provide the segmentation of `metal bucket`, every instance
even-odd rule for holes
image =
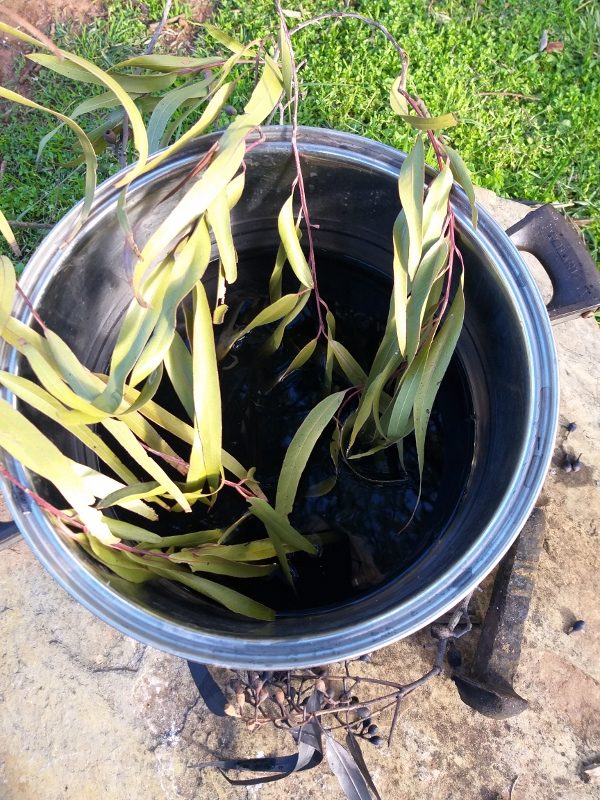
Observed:
[[[469,206],[462,191],[454,190],[453,201],[465,264],[466,320],[457,351],[466,374],[474,410],[475,446],[462,496],[453,515],[427,551],[398,577],[350,604],[279,617],[272,623],[255,622],[178,593],[163,591],[158,583],[132,585],[116,580],[78,548],[57,534],[43,512],[10,484],[4,486],[12,514],[32,550],[57,581],[89,610],[127,635],[188,660],[233,667],[282,669],[334,661],[377,649],[422,628],[450,608],[483,579],[504,555],[524,524],[540,491],[552,452],[557,421],[558,390],[556,357],[548,315],[537,288],[512,241],[481,209],[477,232],[471,227]],[[50,233],[28,265],[21,284],[48,326],[58,331],[89,366],[96,369],[114,337],[132,293],[126,277],[127,246],[115,215],[119,174],[99,187],[91,216],[70,244],[63,243],[79,211],[76,207]],[[363,262],[385,275],[391,274],[391,225],[398,211],[397,178],[404,155],[386,146],[352,135],[316,129],[301,129],[299,142],[317,249]],[[234,236],[239,253],[271,246],[276,240],[276,218],[294,175],[289,128],[265,128],[266,140],[247,155],[246,191],[234,214]],[[128,193],[129,214],[140,244],[173,207],[178,195],[159,205],[154,203],[179,183],[216,139],[213,134],[199,139],[156,171],[135,181]],[[520,231],[523,249],[537,250],[545,246],[538,222]],[[4,464],[20,481],[31,484],[33,476],[5,455]],[[21,367],[15,354],[2,344],[0,362],[13,372]],[[20,302],[17,311],[22,320],[31,321],[28,309]],[[564,243],[566,229],[554,226]],[[581,304],[570,304],[568,313],[576,313]],[[555,302],[554,313],[560,317],[561,306]]]

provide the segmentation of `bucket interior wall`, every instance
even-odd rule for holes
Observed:
[[[475,444],[468,480],[453,518],[426,553],[399,577],[352,605],[352,622],[360,623],[394,608],[430,584],[434,591],[458,557],[473,545],[504,496],[519,462],[530,395],[528,372],[528,346],[513,306],[491,260],[473,247],[470,237],[460,235],[458,241],[465,263],[466,321],[457,352],[466,376],[474,414]],[[106,368],[97,358],[110,347],[131,296],[127,273],[132,260],[112,208],[107,207],[94,226],[77,238],[73,246],[65,251],[51,280],[35,302],[46,324],[60,333],[90,368]],[[309,206],[315,228],[315,245],[320,253],[335,253],[337,259],[361,262],[389,279],[391,272],[391,229],[399,207],[394,171],[363,158],[339,158],[333,153],[312,152],[307,146],[303,158]],[[260,146],[249,153],[246,193],[234,212],[234,235],[241,262],[245,252],[272,249],[276,242],[276,219],[294,176],[287,142],[262,153]],[[234,616],[182,590],[164,590],[153,584],[133,585],[111,578],[111,589],[147,612],[203,631],[249,639],[273,636],[294,639],[307,617],[285,616],[269,626]],[[163,220],[177,198],[157,205],[157,201],[181,180],[198,158],[198,153],[176,169],[129,193],[130,215],[138,245],[142,245],[157,220]],[[312,612],[309,624],[315,634],[343,628],[348,624],[347,609],[343,607]],[[105,583],[106,573],[73,546],[73,557]]]

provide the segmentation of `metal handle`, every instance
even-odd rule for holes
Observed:
[[[1,549],[20,536],[20,532],[16,524],[12,520],[7,522],[0,522],[0,549]]]
[[[577,317],[587,313],[592,313],[600,308],[600,272],[571,223],[548,204],[528,213],[525,218],[505,231],[518,249],[528,252],[537,257],[548,274],[554,290],[553,296],[547,308],[551,320],[560,321]]]

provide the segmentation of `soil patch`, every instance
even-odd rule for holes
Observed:
[[[77,24],[83,24],[102,14],[102,4],[97,0],[43,0],[11,0],[10,4],[0,4],[0,21],[18,27],[15,20],[6,12],[7,8],[46,34],[52,36],[56,22],[73,22]],[[7,86],[23,84],[31,71],[27,66],[18,77],[14,73],[14,63],[17,55],[29,49],[27,44],[4,34],[0,34],[0,84]]]

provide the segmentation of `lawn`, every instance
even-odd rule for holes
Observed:
[[[600,196],[598,174],[600,119],[600,11],[591,0],[552,0],[511,3],[498,0],[451,0],[417,4],[408,0],[347,1],[344,7],[378,19],[391,30],[412,58],[408,89],[423,98],[432,114],[455,111],[463,123],[449,131],[449,141],[461,152],[477,183],[509,198],[557,203],[578,223],[596,256],[600,239]],[[311,28],[294,37],[297,61],[307,60],[302,70],[305,97],[300,116],[302,124],[341,128],[405,149],[411,135],[388,108],[388,89],[399,69],[396,55],[380,33],[351,20]],[[39,112],[12,111],[0,133],[0,151],[4,163],[0,201],[7,218],[33,222],[55,222],[83,193],[83,169],[61,168],[75,153],[69,136],[56,136],[36,169],[35,158],[39,139],[54,123]],[[160,18],[162,1],[145,2],[145,21],[138,2],[107,3],[107,14],[81,30],[58,26],[55,37],[59,44],[99,63],[104,68],[134,52],[140,52],[149,39],[147,21]],[[255,0],[243,4],[222,0],[213,16],[213,22],[242,39],[262,36],[273,23],[272,0]],[[91,92],[57,76],[41,73],[28,84],[29,95],[36,101],[65,111]],[[289,26],[323,11],[340,8],[342,4],[331,0],[288,2]],[[44,234],[38,230],[18,231],[25,261]],[[196,26],[191,48],[201,56],[214,44],[208,42],[201,26]],[[104,178],[119,167],[114,154],[104,153],[100,159],[100,175]],[[545,30],[549,41],[562,43],[540,53],[539,42]],[[182,3],[171,12],[193,20],[193,13]]]

